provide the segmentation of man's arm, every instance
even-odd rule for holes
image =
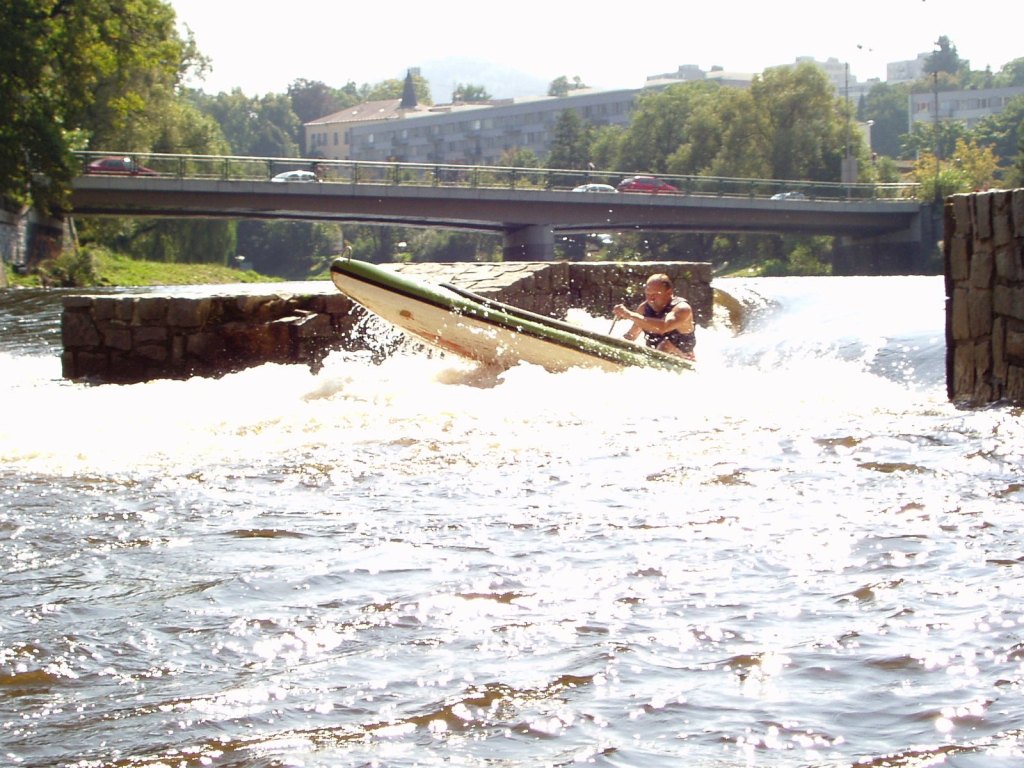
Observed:
[[[663,318],[652,318],[644,316],[642,312],[629,310],[622,305],[617,305],[613,310],[616,317],[622,319],[630,319],[634,325],[626,335],[626,339],[633,339],[641,332],[663,335],[673,330],[677,330],[683,333],[690,333],[693,329],[693,319],[691,307],[685,302],[681,302]]]

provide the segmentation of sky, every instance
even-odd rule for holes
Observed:
[[[1024,39],[1019,34],[1020,0],[846,0],[840,4],[822,0],[640,0],[624,5],[575,0],[520,0],[499,4],[452,0],[375,2],[371,0],[307,0],[292,5],[275,0],[169,0],[180,23],[192,30],[200,51],[212,60],[212,70],[204,80],[190,83],[211,94],[236,88],[251,96],[286,92],[290,83],[301,78],[339,88],[352,81],[359,85],[404,78],[406,70],[450,58],[470,59],[537,78],[545,85],[560,76],[579,77],[588,86],[605,89],[642,87],[647,76],[676,71],[680,65],[694,64],[706,71],[717,65],[729,71],[754,73],[807,56],[823,62],[831,57],[848,64],[852,82],[886,77],[886,64],[933,51],[937,38],[945,34],[974,70],[990,66],[994,72],[1013,59],[1024,57]],[[505,96],[479,76],[488,69],[469,67],[459,82],[485,86],[495,98]]]

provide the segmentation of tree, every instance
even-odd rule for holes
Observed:
[[[933,52],[926,58],[923,69],[925,74],[932,75],[939,73],[946,73],[950,75],[957,75],[967,68],[968,63],[960,59],[956,48],[947,36],[940,36],[937,42],[939,50]]]
[[[1010,100],[1001,113],[987,117],[980,121],[970,133],[978,142],[992,147],[1001,164],[1009,166],[1016,156],[1020,138],[1024,130],[1024,96],[1019,96]]]
[[[546,164],[547,168],[564,169],[587,169],[590,163],[590,133],[580,115],[574,109],[568,109],[561,112],[555,123],[550,153]]]
[[[359,90],[359,102],[375,101],[402,98],[405,87],[405,78],[386,80],[372,86],[365,83]],[[418,104],[428,105],[432,103],[428,83],[418,72],[411,75]]]
[[[812,63],[806,63],[793,68],[770,69],[755,79],[745,97],[735,99],[723,119],[725,130],[721,152],[715,164],[715,175],[743,176],[758,178],[834,181],[839,179],[840,161],[849,142],[852,154],[863,155],[859,131],[852,130],[852,116],[844,99],[837,99],[824,73]]]
[[[858,119],[862,121],[872,121],[871,135],[872,139],[872,149],[881,155],[896,158],[901,157],[902,143],[901,138],[907,131],[908,120],[907,107],[910,89],[905,85],[892,85],[885,83],[876,83],[870,90],[859,106]]]
[[[267,94],[262,97],[250,97],[237,88],[228,93],[222,92],[212,98],[200,92],[190,92],[190,97],[203,112],[211,116],[220,127],[233,154],[268,157],[295,157],[299,155],[301,123],[292,108],[290,97],[279,94]]]
[[[914,173],[916,181],[920,184],[919,195],[925,200],[944,198],[949,195],[987,189],[995,182],[998,166],[998,162],[990,147],[979,146],[972,140],[961,138],[956,141],[955,148],[950,156],[937,160],[931,152],[922,152],[915,164]]]
[[[566,76],[560,76],[551,82],[548,89],[548,96],[555,97],[563,97],[568,95],[570,91],[584,89],[588,87],[582,81],[579,76],[575,76],[571,82]]]
[[[300,123],[306,123],[333,113],[356,103],[356,97],[343,91],[333,89],[321,82],[299,79],[294,81],[289,85],[287,93],[291,103],[291,108]]]
[[[1007,87],[1020,86],[1024,85],[1024,58],[1017,58],[1005,64],[995,76],[992,84],[996,87]]]
[[[160,130],[151,117],[155,110],[174,100],[177,86],[188,71],[206,66],[191,37],[181,38],[176,31],[174,9],[159,0],[92,0],[88,3],[63,0],[8,0],[0,5],[0,27],[3,31],[3,43],[0,47],[0,196],[24,203],[31,202],[44,211],[67,208],[70,183],[78,168],[71,151],[87,147],[112,148],[129,151],[147,150]]]
[[[620,170],[658,173],[667,173],[667,159],[687,141],[687,127],[696,101],[718,87],[705,83],[687,83],[669,87],[659,92],[654,91],[641,93],[636,100],[633,116],[619,147]]]
[[[460,83],[453,92],[451,100],[455,103],[477,103],[486,102],[492,98],[490,94],[484,86],[471,84],[462,84]]]

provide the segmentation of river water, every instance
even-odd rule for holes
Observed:
[[[1020,766],[1024,758],[1024,428],[1019,408],[956,409],[945,400],[943,283],[941,277],[726,279],[715,283],[745,307],[742,327],[719,320],[699,335],[700,372],[684,375],[653,371],[548,373],[525,365],[498,375],[411,346],[377,364],[369,353],[335,353],[316,376],[304,367],[267,365],[221,378],[88,387],[59,378],[59,292],[7,291],[0,298],[0,764],[31,767],[532,766]],[[608,319],[576,317],[606,331]]]

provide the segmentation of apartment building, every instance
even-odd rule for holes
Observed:
[[[627,125],[638,89],[613,91],[580,90],[563,97],[495,100],[482,104],[457,104],[403,107],[399,99],[363,104],[304,124],[307,154],[340,160],[393,161],[420,163],[458,163],[496,165],[505,150],[517,148],[528,150],[542,158],[549,153],[556,123],[563,110],[574,109],[585,123],[592,125]]]
[[[936,120],[955,120],[965,123],[969,129],[986,117],[1001,113],[1012,99],[1024,96],[1024,86],[968,90],[912,93],[908,98],[908,112],[911,124],[918,122],[932,122]]]

